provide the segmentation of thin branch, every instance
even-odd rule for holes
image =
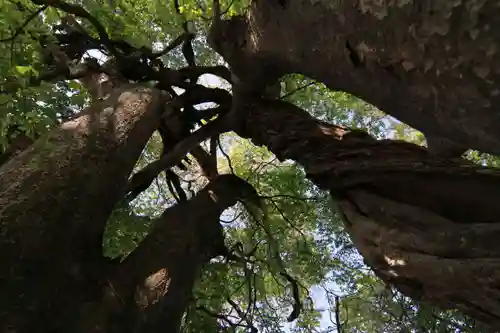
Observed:
[[[235,302],[230,298],[228,296],[227,301],[238,314],[239,317],[240,315],[241,320],[245,320],[245,322],[249,325],[246,327],[250,328],[250,331],[253,332],[258,332],[257,328],[252,324],[250,320],[248,320],[247,315],[248,317],[248,312],[244,313],[236,302]]]
[[[338,333],[342,333],[342,325],[340,319],[340,297],[336,295],[335,298],[335,316],[337,331]]]
[[[236,216],[232,219],[228,221],[220,219],[220,222],[227,224],[233,223],[235,221],[241,216],[242,212],[241,212],[237,214],[236,215]]]
[[[294,301],[293,308],[291,313],[287,319],[288,323],[293,321],[299,317],[302,306],[300,298],[299,287],[297,280],[284,271],[279,273],[292,285],[292,294]]]
[[[217,118],[217,119],[202,127],[177,144],[170,152],[154,162],[151,163],[131,177],[128,188],[127,193],[131,193],[127,199],[131,200],[140,193],[140,189],[147,188],[160,172],[173,166],[179,163],[184,157],[188,153],[201,142],[209,138],[215,134],[220,133],[226,130],[226,118]]]
[[[312,81],[307,84],[297,88],[294,90],[286,94],[279,98],[282,100],[294,94],[299,91],[304,89],[315,84],[317,84],[320,82]]]
[[[295,230],[300,234],[304,243],[307,243],[306,237],[304,233],[293,223],[288,219],[284,213],[276,203],[274,200],[271,200],[271,201],[276,209],[279,213],[285,222],[286,222]]]
[[[227,318],[227,316],[216,313],[210,310],[203,306],[198,306],[197,305],[196,310],[199,310],[210,316],[224,321],[230,325],[232,327],[238,326],[237,325]]]
[[[225,15],[229,10],[232,6],[234,4],[235,0],[232,0],[231,2],[226,9],[226,11],[225,9],[222,13],[221,11],[221,15]]]
[[[197,306],[196,309],[197,310],[201,311],[210,316],[214,318],[219,319],[225,322],[235,331],[235,328],[238,327],[249,328],[252,333],[257,332],[255,327],[247,325],[243,325],[239,323],[235,323],[230,320],[227,315],[224,315],[216,313],[203,306]]]
[[[12,36],[5,39],[0,39],[0,42],[5,42],[12,41],[19,36],[26,27],[36,16],[40,14],[50,6],[48,5],[44,5],[36,11],[29,16],[20,27],[17,28],[15,32]]]
[[[284,194],[278,194],[280,195],[266,196],[258,196],[262,199],[264,199],[271,200],[277,198],[284,198],[291,199],[299,201],[318,201],[324,199],[324,197],[300,197]]]
[[[228,165],[232,174],[235,174],[234,170],[232,166],[231,160],[229,156],[224,150],[221,144],[220,138],[217,139],[218,146],[224,156],[227,160],[228,161]]]
[[[69,13],[81,18],[88,20],[96,29],[102,44],[107,47],[110,52],[117,57],[122,56],[117,51],[107,33],[106,30],[102,24],[86,10],[82,7],[78,5],[67,3],[63,1],[57,0],[32,0],[32,2],[38,5],[47,5],[56,8],[60,9],[65,12]]]
[[[217,170],[218,170],[217,163],[217,141],[219,137],[218,135],[211,137],[209,145],[209,154],[213,164],[215,165],[216,169]]]
[[[174,49],[182,44],[182,42],[189,36],[185,33],[184,33],[179,36],[162,50],[151,54],[155,58],[162,56],[168,53]]]

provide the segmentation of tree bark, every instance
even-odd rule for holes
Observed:
[[[107,263],[102,256],[102,235],[107,218],[116,202],[123,194],[131,171],[144,146],[157,126],[163,109],[164,98],[159,91],[124,85],[105,100],[95,103],[79,117],[65,123],[0,167],[0,296],[0,331],[33,332],[58,326],[75,310],[70,306],[91,297],[101,291],[86,288],[97,284],[99,269],[106,270]]]
[[[477,166],[461,159],[441,159],[429,154],[426,149],[403,141],[376,140],[367,134],[318,121],[306,112],[286,102],[255,100],[242,103],[233,119],[239,119],[234,130],[241,136],[252,139],[255,144],[267,146],[280,160],[291,159],[301,164],[310,178],[321,188],[330,190],[345,218],[345,224],[354,244],[377,275],[385,281],[394,285],[405,294],[417,300],[428,301],[445,308],[456,308],[495,327],[500,328],[500,251],[497,244],[500,233],[498,218],[500,214],[500,171]]]
[[[234,205],[238,200],[251,197],[256,193],[250,184],[233,175],[220,175],[192,199],[167,210],[157,222],[152,232],[141,244],[120,266],[115,273],[116,289],[126,300],[135,295],[132,315],[124,314],[134,319],[135,332],[178,332],[183,314],[188,304],[195,281],[204,265],[213,257],[227,253],[219,218],[224,210]],[[155,279],[163,284],[165,288],[153,283]]]
[[[209,259],[227,252],[219,219],[221,213],[241,199],[250,196],[254,191],[250,184],[233,175],[220,175],[193,198],[166,210],[162,216],[155,221],[153,229],[141,244],[126,259],[111,270],[103,279],[107,282],[101,298],[81,306],[80,321],[75,322],[76,327],[66,327],[66,331],[119,333],[134,332],[178,332],[183,314],[190,300],[192,289],[202,267]]]
[[[496,28],[500,10],[496,1],[407,1],[339,0],[261,1],[253,1],[247,17],[235,17],[221,25],[216,49],[231,66],[237,76],[248,82],[262,82],[269,76],[276,77],[288,73],[301,73],[326,84],[329,88],[348,92],[361,98],[409,125],[423,132],[427,137],[448,139],[453,149],[457,150],[453,144],[495,154],[500,154],[500,114],[496,111],[500,103],[500,51],[500,34]]]

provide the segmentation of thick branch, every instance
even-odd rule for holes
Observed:
[[[486,28],[495,25],[495,19],[500,13],[500,9],[494,1],[484,1],[473,7],[466,2],[441,4],[435,1],[421,6],[413,2],[400,3],[365,1],[340,1],[334,2],[286,1],[281,6],[279,1],[254,1],[247,15],[216,23],[213,28],[216,39],[215,48],[227,61],[235,75],[245,82],[255,82],[274,74],[301,73],[321,82],[335,90],[345,91],[359,97],[431,137],[448,139],[460,148],[471,148],[495,154],[500,153],[500,115],[497,111],[500,104],[500,94],[497,88],[500,82],[499,69],[500,52],[496,48],[500,40],[495,30]]]
[[[214,180],[204,189],[191,199],[166,210],[162,216],[154,222],[153,229],[139,247],[120,264],[110,278],[116,297],[127,302],[137,303],[131,308],[132,312],[124,313],[124,317],[134,317],[135,330],[151,332],[178,332],[181,317],[187,305],[195,281],[203,264],[213,257],[226,252],[222,230],[219,221],[220,214],[239,200],[254,192],[253,188],[243,180],[233,175],[221,175]],[[125,326],[128,332],[130,327]],[[125,325],[130,325],[128,320]]]
[[[500,193],[500,173],[498,169],[484,168],[460,159],[439,159],[428,153],[424,148],[405,142],[386,140],[378,141],[368,135],[318,121],[301,109],[282,101],[250,101],[236,113],[241,125],[235,130],[241,136],[251,138],[254,143],[266,146],[281,159],[293,159],[301,164],[310,178],[320,187],[330,190],[346,219],[346,226],[355,245],[379,277],[392,284],[407,295],[445,307],[453,307],[494,326],[500,326],[500,301],[492,294],[500,280],[498,264],[500,255],[497,244],[500,228],[498,224]]]
[[[40,5],[48,5],[62,10],[67,13],[83,18],[87,20],[94,26],[97,31],[101,41],[108,49],[115,56],[119,57],[120,55],[115,48],[108,35],[105,28],[100,22],[81,6],[64,2],[60,0],[32,0],[33,3]]]
[[[42,313],[53,313],[54,317],[65,316],[72,308],[66,304],[73,304],[80,298],[79,285],[92,277],[87,274],[100,266],[102,235],[107,219],[116,201],[122,196],[130,173],[145,144],[157,126],[163,106],[163,98],[159,91],[129,86],[113,93],[108,100],[93,104],[81,117],[64,123],[8,162],[0,167],[0,222],[2,236],[0,240],[0,274],[2,299],[0,303],[0,331],[6,331],[11,324],[18,332],[37,331],[37,327],[55,328],[60,322],[40,322]]]
[[[225,116],[221,117],[200,128],[178,144],[166,155],[165,155],[158,160],[150,164],[135,174],[134,174],[129,183],[128,191],[136,195],[148,187],[157,175],[164,170],[172,167],[177,164],[194,148],[201,142],[208,139],[212,136],[228,130]]]

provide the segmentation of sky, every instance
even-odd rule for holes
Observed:
[[[336,327],[335,323],[329,318],[335,317],[330,312],[331,310],[324,289],[319,286],[313,286],[310,291],[310,295],[313,301],[316,310],[321,311],[320,330],[322,331],[332,327]],[[206,74],[201,76],[198,83],[208,87],[221,87],[224,82],[217,77],[210,74]],[[331,290],[335,290],[338,291],[339,288],[335,285],[331,283],[327,283],[326,287]],[[290,332],[290,328],[294,327],[294,323],[289,323],[284,326],[284,331]],[[331,331],[336,333],[336,330]],[[228,150],[226,148],[226,153]]]
[[[336,324],[330,319],[334,317],[326,296],[326,293],[322,287],[318,286],[313,286],[310,291],[310,296],[313,300],[315,309],[321,312],[320,329],[321,332],[330,328],[335,328]],[[227,83],[225,87],[224,82],[216,76],[209,74],[205,74],[200,77],[198,83],[208,87],[221,87],[227,89]],[[88,51],[89,56],[97,58],[103,61],[103,55],[98,51]],[[326,287],[330,290],[338,291],[338,286],[327,282]],[[290,332],[290,328],[294,327],[294,323],[287,323],[283,328],[286,332]],[[228,152],[230,151],[230,147],[223,143],[224,149]],[[182,89],[174,89],[179,91],[177,92],[182,92]],[[328,332],[337,332],[335,330]]]
[[[320,327],[319,331],[337,332],[336,329],[328,330],[336,327],[336,324],[332,320],[335,316],[328,302],[325,290],[320,286],[313,286],[310,290],[309,296],[313,299],[315,309],[321,313]],[[227,83],[224,87],[225,82],[213,75],[209,74],[205,74],[199,78],[198,83],[208,87],[221,87],[227,89]],[[341,294],[337,285],[330,282],[325,285],[327,289],[334,291],[338,294]],[[95,51],[89,51],[89,56],[104,60],[102,53]],[[286,323],[283,328],[286,332],[290,332],[290,328],[294,327],[294,323]],[[227,154],[230,150],[229,142],[221,142]],[[231,217],[225,216],[221,216],[222,219],[230,220],[233,215],[230,211],[225,212],[231,215]],[[178,92],[181,93],[183,89],[174,89]]]

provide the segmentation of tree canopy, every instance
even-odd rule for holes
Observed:
[[[376,276],[353,244],[330,190],[320,186],[305,166],[287,156],[276,156],[269,147],[244,137],[237,130],[209,132],[209,126],[222,118],[222,109],[232,107],[225,102],[236,91],[234,73],[238,71],[238,61],[231,64],[232,76],[225,61],[206,41],[214,9],[212,1],[199,0],[171,1],[143,0],[70,1],[26,0],[4,0],[0,5],[0,145],[3,152],[0,156],[0,166],[25,147],[19,139],[39,142],[62,123],[72,119],[97,100],[95,94],[84,81],[91,71],[90,59],[97,59],[98,67],[117,54],[129,59],[157,55],[144,61],[153,69],[155,59],[161,59],[164,76],[170,73],[174,93],[184,97],[183,114],[188,115],[188,104],[195,109],[195,121],[185,137],[200,135],[205,137],[195,140],[207,152],[215,151],[217,174],[234,174],[252,185],[258,195],[258,200],[243,200],[224,211],[220,218],[228,251],[227,256],[218,256],[203,264],[202,274],[196,282],[181,324],[181,332],[494,332],[490,327],[455,309],[442,309],[435,304],[410,298]],[[143,242],[165,210],[195,197],[212,179],[192,145],[182,151],[183,164],[163,162],[156,170],[176,172],[174,179],[169,172],[146,172],[165,155],[164,133],[157,130],[144,146],[134,168],[131,184],[142,175],[151,180],[140,184],[145,186],[114,203],[103,235],[103,250],[106,257],[122,261]],[[279,76],[277,99],[294,105],[318,120],[369,133],[374,138],[406,141],[425,148],[427,144],[423,133],[390,116],[380,109],[348,92],[338,90],[307,73]],[[493,149],[467,150],[463,156],[471,165],[495,168],[500,162]],[[221,1],[222,14],[227,20],[247,13],[251,4],[244,0]],[[144,72],[133,63],[127,74],[138,68],[137,81],[141,87],[157,87],[163,81]],[[59,45],[58,50],[85,59],[71,62],[59,72],[57,54],[48,52],[50,45]],[[191,46],[197,66],[190,63],[187,40]],[[460,142],[466,148],[490,147],[486,141],[473,147]],[[198,84],[194,87],[186,85],[193,76]],[[86,191],[75,184],[75,191]]]

